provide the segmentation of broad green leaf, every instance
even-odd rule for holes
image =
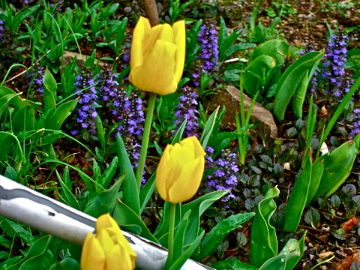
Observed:
[[[47,69],[46,70],[43,78],[44,90],[43,96],[44,104],[44,113],[46,113],[51,109],[55,109],[56,107],[56,95],[57,85],[56,81],[51,72]]]
[[[297,92],[301,82],[308,73],[314,66],[318,64],[323,55],[322,53],[318,52],[310,52],[300,58],[295,62],[289,66],[281,76],[277,84],[275,97],[274,104],[274,114],[281,122],[284,118],[285,112],[291,99]]]
[[[295,232],[297,229],[301,219],[304,210],[306,206],[312,199],[316,192],[318,188],[321,177],[324,169],[323,162],[321,161],[316,162],[316,166],[312,164],[312,161],[310,157],[304,157],[307,159],[304,167],[297,177],[293,188],[290,194],[288,202],[286,206],[285,213],[284,230],[286,231]]]
[[[125,175],[124,183],[122,187],[123,191],[123,200],[122,198],[123,203],[127,205],[136,213],[140,216],[140,207],[139,188],[128,154],[126,150],[125,145],[120,135],[119,134],[116,138],[119,161],[120,174]]]
[[[193,241],[185,250],[180,257],[178,257],[176,261],[171,265],[170,270],[176,270],[181,268],[181,267],[185,262],[194,252],[198,246],[199,246],[204,235],[205,231],[202,231]]]
[[[72,192],[72,183],[70,179],[69,170],[68,166],[66,166],[64,170],[63,177],[62,179],[61,177],[57,170],[55,170],[56,174],[61,186],[60,195],[62,200],[68,205],[76,209],[80,210],[79,202],[75,196]]]
[[[3,96],[11,94],[15,94],[16,96],[13,98],[12,99],[11,104],[16,108],[22,107],[24,103],[20,97],[21,93],[18,93],[11,89],[7,87],[0,85],[0,101]],[[0,108],[1,106],[1,101],[0,103]]]
[[[114,185],[110,188],[104,191],[97,193],[93,193],[92,196],[86,206],[84,210],[87,214],[91,215],[96,218],[103,214],[107,213],[111,213],[113,212],[116,205],[117,205],[117,201],[119,196],[119,190],[124,179],[123,178],[115,182]]]
[[[7,268],[7,270],[22,270],[43,269],[48,269],[54,260],[54,255],[49,251],[48,247],[52,238],[48,235],[38,239],[32,243],[30,249],[22,260],[12,266]]]
[[[189,210],[191,210],[190,222],[187,229],[185,241],[185,244],[190,244],[198,236],[200,229],[200,218],[202,215],[212,204],[220,199],[228,193],[228,191],[215,191],[206,194],[192,201],[181,206],[181,213],[185,213]]]
[[[0,97],[0,117],[1,117],[3,113],[9,106],[12,100],[21,95],[21,93],[15,93],[11,94],[6,94]]]
[[[183,214],[182,218],[178,224],[176,224],[174,239],[174,252],[173,256],[174,260],[182,255],[183,252],[185,247],[185,243],[184,243],[186,231],[187,227],[189,223],[189,219],[191,212],[191,210],[189,210],[184,214]]]
[[[96,119],[96,129],[97,137],[100,143],[101,147],[101,148],[104,152],[106,149],[106,143],[105,134],[105,130],[103,126],[102,121],[99,115],[98,115]]]
[[[56,108],[56,110],[54,106],[54,109],[49,109],[45,115],[45,128],[50,129],[58,130],[62,128],[61,127],[63,123],[70,115],[75,108],[77,104],[78,100],[76,98],[75,100],[71,100],[63,103]]]
[[[281,65],[284,63],[289,51],[289,46],[286,40],[274,39],[275,40],[270,40],[265,42],[261,44],[255,49],[254,50],[252,54],[251,53],[250,61],[252,61],[256,58],[262,55],[265,55],[270,56],[275,59],[275,64],[276,66]]]
[[[156,173],[155,171],[142,187],[140,190],[140,209],[141,213],[143,212],[147,204],[151,198],[155,190],[155,183]]]
[[[232,231],[241,227],[241,225],[249,221],[256,213],[250,212],[248,213],[241,213],[234,215],[229,216],[229,217],[222,220],[214,227],[210,231],[205,237],[201,243],[200,253],[196,255],[196,260],[200,261],[205,257],[209,256],[215,252],[218,247],[228,234]]]
[[[258,270],[290,270],[294,269],[297,264],[300,260],[303,255],[305,243],[305,233],[300,240],[292,239],[288,240],[288,241],[282,250],[278,255],[271,258],[264,263]]]
[[[114,177],[118,169],[118,158],[119,157],[115,156],[109,165],[98,179],[99,183],[103,188],[107,188],[111,181],[114,180]]]
[[[187,123],[186,119],[185,119],[180,126],[177,131],[175,135],[174,135],[172,140],[171,143],[172,144],[178,143],[182,139],[184,131],[185,131],[186,125]]]
[[[69,257],[67,257],[65,258],[59,262],[57,262],[50,267],[49,270],[80,270],[80,266],[79,261],[76,260],[76,259]]]
[[[120,200],[118,200],[115,209],[113,213],[113,217],[121,227],[121,228],[125,228],[125,230],[132,232],[145,238],[156,243],[158,243],[158,241],[156,237],[150,232],[146,225],[142,220],[138,213],[134,212],[130,207]]]
[[[359,144],[355,141],[360,139],[360,135],[357,135],[354,140],[346,142],[341,145],[331,152],[323,156],[324,162],[324,172],[321,179],[319,187],[316,194],[314,198],[318,198],[318,197],[323,195],[328,197],[336,191],[344,182],[350,174],[358,153],[359,151]]]
[[[217,120],[219,108],[221,107],[217,107],[212,114],[211,114],[206,123],[202,134],[200,140],[204,149],[206,149],[208,142],[211,136],[214,129],[215,124]]]
[[[256,209],[256,213],[251,227],[250,258],[250,262],[255,266],[259,267],[267,260],[272,257],[276,256],[278,253],[278,242],[275,228],[270,224],[270,220],[276,209],[276,204],[274,198],[278,197],[280,192],[278,188],[275,187],[268,190],[265,196],[259,203]]]
[[[242,77],[243,79],[243,85],[247,92],[251,97],[255,96],[258,91],[263,89],[268,83],[271,78],[270,76],[272,69],[276,67],[276,62],[274,58],[270,56],[264,54],[260,55],[251,61],[249,63],[245,69]]]
[[[12,125],[14,133],[17,133],[23,131],[30,131],[34,130],[36,125],[35,112],[34,108],[30,105],[27,104],[16,110],[13,114],[12,121]]]
[[[247,263],[241,262],[238,258],[232,257],[230,257],[218,262],[211,266],[214,268],[218,270],[258,270],[258,268],[254,266]]]

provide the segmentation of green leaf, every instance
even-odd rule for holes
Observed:
[[[318,52],[310,52],[299,59],[288,67],[285,71],[281,76],[277,84],[275,97],[274,104],[274,114],[281,122],[284,118],[286,109],[291,99],[297,92],[301,82],[311,69],[318,64],[323,55],[322,53]]]
[[[57,262],[50,267],[49,270],[80,270],[80,266],[79,262],[75,259],[70,257],[67,257],[65,258],[59,262]]]
[[[181,213],[185,213],[189,210],[191,210],[191,214],[190,219],[191,221],[187,229],[185,241],[185,244],[191,244],[194,239],[198,236],[200,228],[200,218],[202,215],[212,204],[220,199],[228,193],[228,191],[215,191],[206,194],[192,201],[181,206]]]
[[[25,105],[15,111],[12,118],[12,125],[14,133],[17,133],[23,131],[30,131],[34,130],[36,125],[35,112],[34,108],[30,105]]]
[[[97,137],[100,143],[102,150],[105,151],[106,149],[105,128],[104,130],[104,128],[100,117],[99,114],[96,118],[96,125]]]
[[[47,236],[42,237],[32,243],[30,248],[25,257],[20,261],[12,266],[7,268],[7,270],[21,270],[44,269],[48,269],[54,260],[54,255],[49,251],[48,247],[52,238],[52,237],[47,235]]]
[[[46,113],[50,110],[56,108],[56,97],[57,85],[56,81],[51,72],[47,69],[46,70],[43,78],[44,90],[43,96],[44,104],[44,113]]]
[[[251,231],[250,260],[251,264],[259,267],[267,260],[272,257],[276,256],[278,253],[278,244],[276,232],[275,228],[270,224],[270,220],[276,209],[276,205],[273,199],[279,196],[280,190],[276,187],[275,187],[268,190],[265,196],[259,203],[256,209],[256,213],[251,227]]]
[[[314,177],[317,181],[316,185],[317,184],[311,192],[311,196],[315,194],[313,190],[316,192],[319,183],[318,179],[321,179],[321,175],[323,171],[323,163],[319,161],[317,166],[313,173],[313,166],[312,161],[310,157],[306,157],[306,161],[305,166],[299,174],[296,179],[295,184],[289,198],[288,202],[286,206],[285,213],[284,230],[286,231],[295,232],[299,224],[304,210],[307,203],[311,201],[312,197],[308,198],[309,192],[311,188],[312,182],[312,176],[314,173]],[[315,172],[320,174],[320,176],[315,175]]]
[[[3,113],[9,106],[10,105],[12,100],[21,95],[21,93],[15,93],[13,94],[6,94],[0,97],[0,117],[1,117]]]
[[[177,258],[175,262],[171,265],[170,270],[176,270],[181,268],[181,267],[190,256],[194,253],[195,249],[199,246],[204,235],[205,231],[202,231],[193,241],[188,247],[182,254],[181,256]]]
[[[270,75],[273,68],[275,68],[276,63],[274,58],[270,56],[266,55],[260,55],[248,63],[248,64],[244,71],[243,77],[243,85],[247,92],[251,97],[255,96],[258,91],[263,89],[268,83],[271,77]]]
[[[115,156],[109,165],[105,170],[101,176],[98,180],[99,184],[104,188],[107,188],[111,181],[113,180],[118,168],[118,158],[119,157]]]
[[[115,209],[113,213],[113,217],[121,227],[126,229],[126,230],[134,233],[152,241],[156,243],[158,243],[158,239],[150,232],[146,225],[142,220],[140,216],[130,208],[130,207],[120,200],[118,200]]]
[[[250,60],[251,61],[258,57],[263,55],[270,56],[275,59],[276,64],[274,65],[278,66],[283,64],[284,63],[289,51],[289,45],[286,40],[274,39],[273,40],[269,40],[261,44],[255,49],[251,55]]]
[[[155,171],[142,187],[140,190],[140,204],[141,206],[140,208],[141,214],[145,208],[147,204],[151,198],[155,190],[155,185],[156,173]]]
[[[68,166],[66,166],[63,173],[63,180],[57,170],[55,170],[56,174],[61,186],[61,190],[60,192],[62,200],[68,205],[76,209],[80,210],[79,202],[78,201],[75,196],[72,192],[72,183],[70,179],[69,170]]]
[[[84,210],[87,214],[91,215],[96,218],[103,214],[113,212],[114,209],[117,203],[117,200],[119,196],[119,190],[124,179],[122,178],[121,178],[113,184],[113,186],[106,190],[99,193],[93,193],[92,197],[91,197]]]
[[[199,261],[205,257],[209,256],[215,252],[218,247],[228,234],[232,231],[241,227],[241,225],[250,220],[256,213],[250,212],[248,213],[241,213],[234,215],[229,216],[229,217],[222,220],[214,227],[210,231],[205,237],[201,243],[200,252],[195,258]]]
[[[76,98],[75,100],[71,100],[63,103],[55,109],[55,104],[53,108],[54,109],[49,109],[46,113],[44,117],[45,117],[45,128],[50,129],[59,130],[61,127],[63,123],[70,115],[75,108],[77,104],[78,100]]]
[[[288,240],[288,241],[282,250],[278,255],[271,258],[264,263],[258,270],[292,270],[297,264],[300,260],[303,255],[305,243],[305,233],[300,240],[292,239]]]
[[[135,175],[128,155],[126,150],[125,145],[120,135],[119,134],[116,138],[120,172],[121,174],[125,175],[123,186],[123,202],[127,205],[136,213],[140,216],[140,204],[139,189]]]
[[[202,134],[200,140],[202,142],[202,146],[205,150],[206,149],[208,142],[211,136],[214,129],[215,124],[217,120],[219,108],[220,108],[219,105],[209,117],[206,123]]]
[[[237,258],[233,257],[230,257],[226,259],[218,262],[211,266],[214,268],[218,270],[258,270],[258,268],[252,265],[242,262]]]
[[[180,126],[177,131],[175,135],[174,135],[172,140],[171,143],[172,144],[178,143],[182,138],[183,136],[183,134],[185,130],[187,122],[186,119],[185,119]]]
[[[358,153],[359,151],[359,145],[355,142],[356,138],[359,139],[360,135],[357,135],[353,141],[349,141],[344,143],[335,149],[331,152],[323,156],[324,162],[324,172],[321,178],[320,184],[318,188],[317,192],[314,198],[324,195],[328,197],[336,191],[344,182],[350,174]]]

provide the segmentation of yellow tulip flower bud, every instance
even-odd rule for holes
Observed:
[[[185,21],[177,21],[172,27],[168,24],[161,24],[151,27],[148,19],[141,16],[134,30],[131,48],[130,70],[129,81],[141,90],[164,95],[172,93],[176,91],[179,80],[180,81],[183,71],[185,59],[185,45],[186,41],[185,34]]]
[[[174,145],[167,145],[159,163],[156,174],[156,187],[161,198],[174,204],[186,201],[193,197],[197,191],[200,185],[204,170],[205,160],[205,153],[200,143],[196,137],[191,136]]]
[[[82,251],[81,260],[81,270],[113,270],[115,269],[130,270],[135,269],[135,263],[136,255],[135,253],[126,239],[123,235],[117,223],[113,220],[109,214],[105,214],[98,218],[96,224],[96,236],[92,233],[88,233],[85,239]]]

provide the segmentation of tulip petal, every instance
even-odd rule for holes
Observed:
[[[166,201],[168,200],[168,192],[167,194],[168,188],[168,182],[172,180],[168,179],[169,173],[169,166],[170,154],[169,156],[172,147],[174,147],[171,145],[167,145],[163,153],[157,168],[155,182],[156,188],[161,198]]]
[[[180,144],[181,144],[193,150],[196,157],[204,157],[206,154],[198,139],[194,136],[191,136],[181,141]]]
[[[135,27],[133,35],[132,43],[131,48],[131,57],[130,62],[131,68],[134,68],[143,64],[143,47],[145,35],[150,32],[151,28],[151,26],[148,19],[144,17],[140,17],[138,22]]]
[[[81,269],[84,270],[103,270],[105,266],[105,254],[99,242],[92,233],[88,233],[85,239],[82,252],[81,259]]]
[[[135,266],[131,260],[129,256],[126,255],[126,251],[122,246],[118,245],[114,247],[107,253],[106,262],[106,270],[112,270],[116,269],[127,270],[134,269]]]
[[[194,160],[190,160],[190,161],[182,165],[181,173],[178,178],[170,188],[169,191],[169,201],[173,203],[177,203],[186,201],[192,198],[196,193],[200,185],[204,171],[205,159],[202,157]]]
[[[143,49],[143,55],[145,59],[149,53],[153,48],[155,45],[157,40],[160,40],[168,42],[173,44],[174,42],[174,38],[173,31],[170,25],[166,24],[160,24],[150,29],[151,30],[145,35]]]
[[[176,62],[175,60],[176,65],[175,69],[174,78],[177,82],[177,84],[180,80],[183,72],[185,60],[186,47],[186,37],[185,26],[185,22],[184,20],[176,22],[173,26],[174,38],[175,45],[177,46],[176,57]]]
[[[129,79],[134,85],[143,90],[163,95],[172,93],[176,91],[177,87],[177,82],[175,81],[173,76],[175,67],[175,59],[176,47],[174,44],[161,40],[157,40],[155,46],[152,48],[144,61],[143,65],[133,68],[130,73]]]

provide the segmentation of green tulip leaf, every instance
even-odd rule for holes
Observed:
[[[184,251],[181,256],[176,259],[169,269],[170,270],[177,270],[181,268],[181,267],[186,261],[192,255],[196,249],[200,244],[205,232],[206,231],[202,231],[197,237],[193,239],[192,243],[188,245],[188,246]]]
[[[117,181],[113,184],[113,186],[108,189],[101,192],[94,192],[92,196],[86,206],[84,210],[87,214],[91,215],[96,218],[103,214],[113,212],[114,209],[117,203],[120,188],[124,179],[123,178],[125,177],[123,177]]]
[[[118,169],[118,158],[119,157],[115,156],[109,165],[98,179],[99,184],[104,188],[107,188],[108,186],[114,178]]]
[[[228,191],[215,191],[206,194],[192,201],[181,206],[181,213],[185,213],[189,210],[191,210],[190,222],[186,232],[185,244],[191,244],[194,239],[198,236],[200,229],[200,218],[202,215],[212,204],[220,199],[228,193]]]
[[[30,131],[34,130],[36,125],[35,112],[34,108],[30,105],[25,105],[16,110],[13,115],[12,120],[12,124],[14,133],[17,133],[23,131]]]
[[[135,212],[126,204],[123,201],[119,200],[118,201],[113,213],[113,217],[121,227],[128,231],[132,232],[145,238],[156,243],[158,243],[159,242],[157,238],[150,232],[146,225],[142,220],[140,216]]]
[[[61,261],[54,264],[48,269],[50,270],[80,270],[80,266],[79,262],[75,259],[70,257],[67,257],[62,260]]]
[[[258,268],[254,266],[247,263],[241,262],[238,258],[232,257],[230,257],[218,262],[211,266],[214,268],[218,270],[258,270]]]
[[[254,97],[258,91],[264,89],[269,82],[271,78],[272,70],[276,67],[276,62],[274,58],[270,56],[266,55],[261,55],[250,61],[245,69],[242,77],[243,79],[243,85],[247,93],[252,97]]]
[[[328,197],[336,191],[344,182],[350,174],[358,153],[359,151],[359,144],[356,142],[360,137],[358,134],[354,140],[346,142],[341,145],[331,152],[323,156],[324,162],[324,172],[321,179],[317,192],[314,198],[318,198],[318,197],[323,195]]]
[[[155,171],[142,187],[140,190],[140,208],[141,214],[145,208],[147,204],[151,198],[155,190],[155,183],[156,173]]]
[[[128,154],[126,150],[125,145],[120,135],[116,138],[118,153],[119,161],[120,173],[125,175],[123,186],[122,185],[123,191],[123,202],[129,206],[136,213],[140,216],[140,205],[139,192],[139,188]]]
[[[303,255],[305,243],[305,233],[299,241],[295,240],[297,239],[292,239],[288,240],[288,241],[280,253],[276,256],[271,258],[264,263],[259,269],[260,270],[290,270],[294,269],[294,268],[300,260]]]
[[[275,40],[270,40],[265,42],[261,44],[256,48],[254,50],[252,54],[251,53],[250,61],[252,61],[256,58],[262,55],[264,55],[271,56],[274,60],[275,58],[276,66],[282,65],[284,63],[289,51],[289,46],[286,40],[274,39]]]
[[[284,230],[286,231],[295,232],[297,229],[301,219],[304,210],[306,206],[313,198],[315,194],[318,189],[321,177],[324,169],[323,162],[320,160],[313,164],[310,157],[306,157],[306,162],[304,167],[297,177],[293,188],[289,197],[288,202],[286,206],[285,213]]]
[[[58,108],[53,107],[47,111],[44,115],[45,123],[45,128],[50,129],[59,130],[64,122],[70,115],[75,108],[77,104],[78,100],[76,98],[75,100],[71,100],[63,103],[57,107]]]
[[[204,149],[206,149],[208,142],[209,141],[211,136],[214,129],[214,127],[218,117],[219,107],[217,107],[213,112],[208,119],[206,123],[202,134],[200,140]]]
[[[255,266],[259,267],[267,260],[272,257],[276,256],[278,253],[278,244],[276,232],[275,228],[270,224],[270,220],[276,209],[274,198],[278,197],[280,192],[278,188],[275,187],[268,190],[265,196],[259,203],[256,209],[256,213],[251,227],[251,233],[250,240],[251,238],[250,249],[250,262]]]
[[[199,261],[208,256],[209,256],[215,252],[221,243],[230,232],[241,227],[241,225],[249,221],[256,213],[250,212],[248,213],[241,213],[234,215],[229,216],[229,217],[222,220],[214,227],[210,231],[205,237],[201,243],[200,252],[194,257]]]
[[[291,99],[298,92],[302,82],[309,72],[309,71],[314,69],[317,66],[323,55],[322,53],[318,52],[310,52],[299,59],[288,67],[279,79],[277,83],[276,92],[274,103],[274,114],[281,122],[284,118],[286,109]],[[298,104],[302,100],[302,96],[304,93],[304,89],[301,89],[302,92],[299,92],[299,97]],[[296,106],[301,106],[297,104]]]

